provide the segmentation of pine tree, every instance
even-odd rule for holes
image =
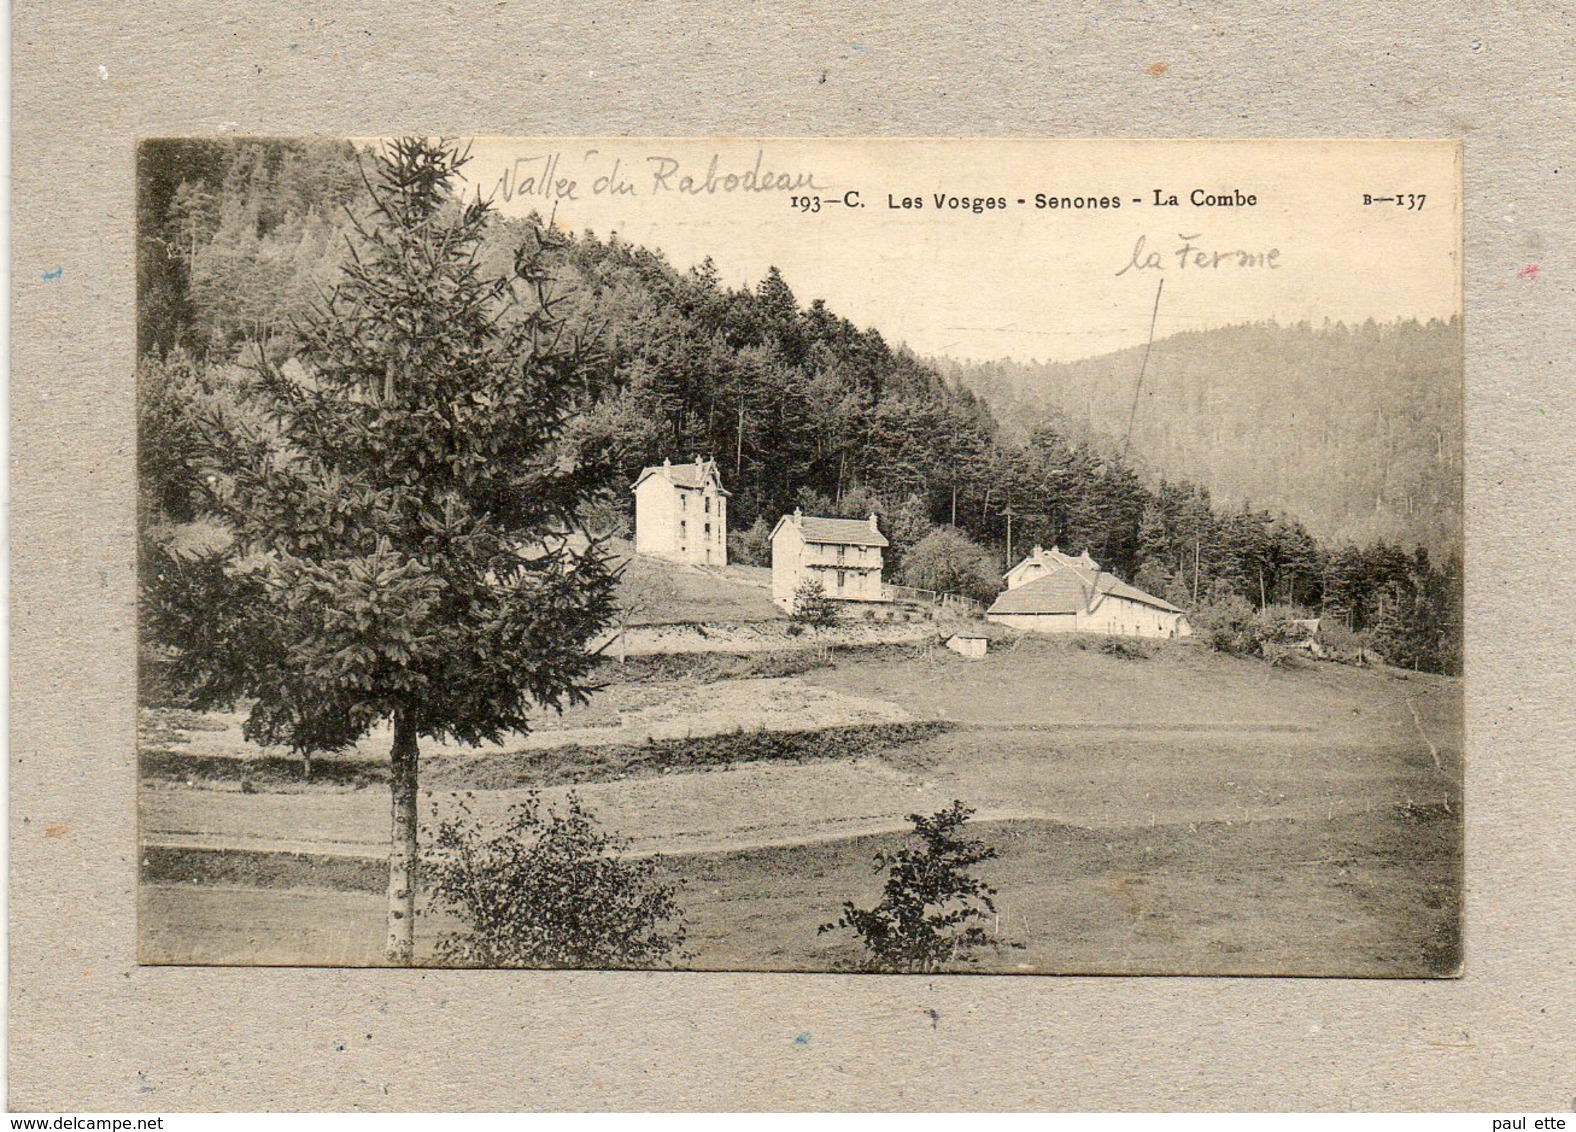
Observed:
[[[975,811],[956,799],[949,808],[930,815],[910,814],[908,818],[922,847],[878,853],[874,859],[875,871],[888,873],[882,898],[873,908],[863,909],[846,900],[838,920],[818,926],[818,935],[845,928],[854,932],[863,943],[870,968],[877,971],[937,972],[958,961],[970,962],[979,948],[1001,945],[982,925],[994,914],[996,889],[971,873],[975,867],[998,857],[997,851],[979,840],[964,836],[964,827]]]
[[[790,616],[792,623],[818,631],[836,626],[841,616],[838,603],[827,595],[824,586],[818,579],[808,578],[799,585],[794,592]]]
[[[594,358],[558,337],[542,240],[519,248],[508,276],[482,277],[475,257],[492,212],[487,201],[457,201],[450,188],[466,157],[450,145],[417,139],[388,144],[369,182],[374,217],[360,231],[362,247],[302,330],[304,380],[264,368],[256,395],[269,409],[267,426],[231,416],[205,420],[208,508],[234,535],[225,561],[199,563],[158,616],[160,640],[174,644],[197,707],[253,698],[247,737],[308,753],[346,748],[382,721],[392,723],[392,824],[388,894],[388,959],[412,962],[417,828],[418,741],[422,738],[482,742],[525,729],[532,708],[584,701],[592,660],[585,645],[612,617],[612,579],[598,549],[571,546],[576,508],[598,486],[561,453],[560,433],[585,396]]]

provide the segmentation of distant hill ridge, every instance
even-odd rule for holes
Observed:
[[[1310,327],[1257,323],[1173,335],[1154,342],[1132,426],[1132,461],[1158,478],[1185,479],[1207,487],[1217,503],[1250,505],[1295,515],[1321,540],[1366,544],[1379,539],[1440,554],[1460,552],[1462,536],[1462,352],[1460,320]],[[942,374],[985,398],[1006,430],[1026,433],[1039,423],[1055,426],[1077,439],[1121,444],[1144,351],[1141,346],[1070,363],[935,361]]]

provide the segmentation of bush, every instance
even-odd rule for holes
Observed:
[[[1255,631],[1260,642],[1272,642],[1289,645],[1299,644],[1307,640],[1311,635],[1307,627],[1296,622],[1311,621],[1314,616],[1309,610],[1295,605],[1271,603],[1254,615]]]
[[[841,916],[834,922],[819,926],[818,934],[843,929],[852,930],[864,944],[871,970],[933,973],[958,960],[972,961],[977,948],[994,945],[979,922],[996,909],[992,899],[997,891],[969,873],[969,868],[997,857],[996,850],[961,836],[962,828],[974,811],[955,800],[951,807],[927,817],[915,813],[908,816],[924,848],[876,854],[874,871],[888,871],[882,900],[868,911],[846,901]]]
[[[440,821],[434,847],[424,866],[434,906],[453,913],[469,930],[439,939],[438,950],[444,961],[457,966],[594,968],[652,966],[684,956],[685,925],[676,901],[677,886],[659,881],[662,857],[627,858],[628,840],[602,831],[574,793],[569,795],[565,814],[544,810],[535,790],[511,809],[499,834],[487,837],[463,800],[459,817]]]
[[[769,566],[771,561],[771,529],[763,518],[757,518],[750,527],[742,531],[730,531],[727,537],[729,563],[753,566]]]
[[[1276,603],[1257,610],[1241,596],[1230,595],[1202,605],[1192,617],[1195,628],[1209,645],[1217,651],[1239,656],[1259,656],[1275,664],[1288,661],[1310,637],[1308,626],[1296,623],[1313,620],[1311,612],[1300,606]]]
[[[633,537],[633,519],[623,501],[598,498],[582,504],[578,511],[578,519],[586,531],[594,537],[628,539]]]
[[[1148,660],[1156,654],[1158,646],[1151,642],[1141,639],[1107,636],[1099,638],[1094,647],[1096,652],[1125,659]]]
[[[1311,619],[1311,613],[1300,607],[1283,604],[1270,604],[1256,612],[1254,618],[1255,652],[1272,666],[1290,665],[1305,656],[1304,647],[1312,635],[1308,624],[1297,624]]]
[[[1196,633],[1214,650],[1236,656],[1247,656],[1253,653],[1257,643],[1255,610],[1249,602],[1234,593],[1202,604],[1190,617]]]
[[[1371,630],[1355,631],[1348,628],[1343,622],[1326,617],[1321,622],[1318,640],[1328,658],[1342,663],[1361,664],[1377,659],[1375,636]]]
[[[827,596],[823,585],[818,579],[810,578],[801,583],[795,591],[789,619],[796,625],[818,630],[835,626],[840,619],[840,611],[836,602]],[[790,625],[790,631],[795,627]]]
[[[829,652],[821,648],[761,652],[733,656],[722,654],[697,667],[696,680],[708,683],[726,680],[791,677],[818,669],[833,667],[833,662]]]
[[[958,529],[949,526],[933,529],[908,551],[903,564],[903,583],[916,588],[959,594],[987,604],[1000,591],[997,564],[993,556]]]

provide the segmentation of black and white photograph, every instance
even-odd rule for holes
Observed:
[[[147,965],[632,969],[893,974],[1455,977],[1463,971],[1463,393],[1461,148],[1453,141],[1152,141],[400,137],[224,137],[147,138],[137,146],[137,958]]]

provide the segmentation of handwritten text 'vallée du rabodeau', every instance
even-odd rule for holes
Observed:
[[[784,193],[824,191],[811,172],[770,169],[763,150],[757,150],[752,164],[731,168],[724,165],[721,155],[713,154],[707,161],[694,166],[672,156],[650,155],[634,161],[591,148],[585,152],[578,166],[561,152],[516,157],[504,170],[495,188],[504,202],[520,197],[541,199],[548,202],[581,200],[588,196],[628,197],[669,194],[695,196],[741,193]]]
[[[757,150],[752,164],[741,167],[726,167],[718,153],[697,165],[663,154],[648,155],[634,162],[593,149],[585,151],[578,172],[558,153],[516,157],[499,178],[495,190],[505,203],[520,197],[549,203],[580,200],[587,196],[625,197],[671,195],[698,197],[738,194],[781,194],[795,211],[813,214],[829,209],[854,210],[868,207],[860,189],[838,193],[817,182],[815,174],[804,170],[774,170],[766,161],[764,150]],[[1124,205],[1120,193],[1069,196],[1043,192],[1024,197],[962,195],[939,192],[920,195],[887,193],[874,207],[903,212],[934,211],[979,214],[1007,211],[1013,204],[1038,211],[1115,211]],[[1279,269],[1281,249],[1218,248],[1199,242],[1202,236],[1179,234],[1177,245],[1158,252],[1140,235],[1129,259],[1115,274],[1179,268],[1209,269],[1225,266]],[[1181,196],[1158,189],[1149,190],[1154,198],[1132,197],[1130,204],[1175,209],[1185,200],[1193,209],[1252,208],[1259,204],[1256,195],[1234,188],[1224,193],[1198,189]]]

